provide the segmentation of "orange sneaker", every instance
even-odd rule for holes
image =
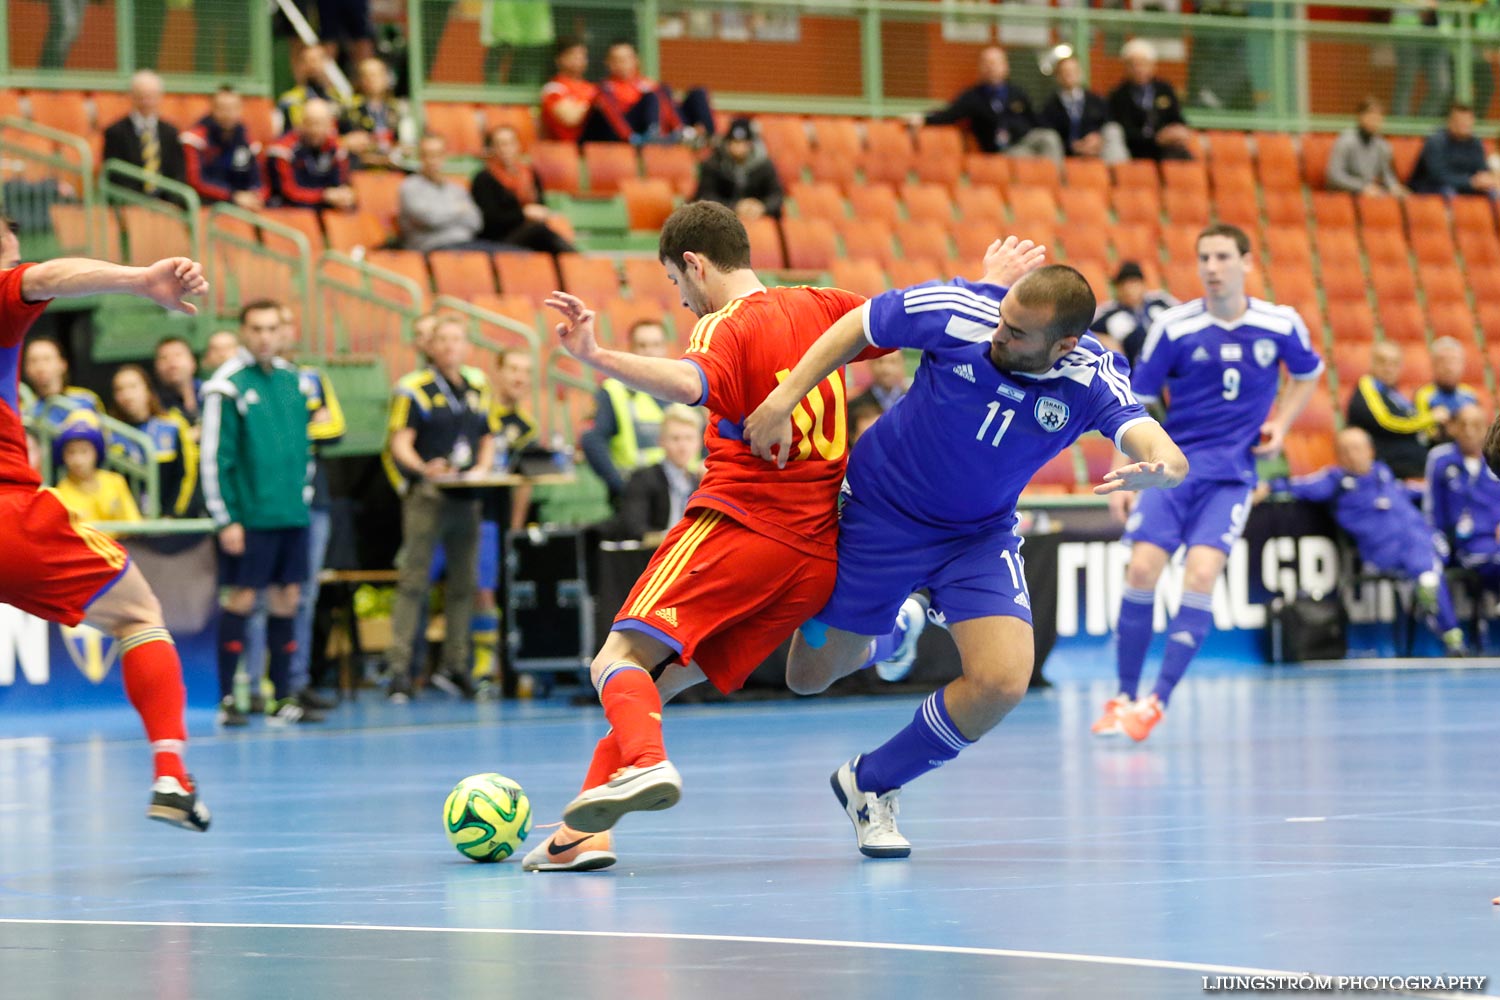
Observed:
[[[1121,716],[1131,711],[1135,703],[1130,697],[1122,693],[1117,695],[1106,702],[1103,712],[1091,727],[1091,732],[1098,736],[1122,735],[1125,731],[1121,723]]]
[[[612,833],[608,831],[592,834],[579,832],[561,824],[548,838],[525,856],[521,867],[526,871],[592,871],[611,867],[618,859],[613,851]]]
[[[1144,741],[1164,717],[1164,708],[1155,694],[1151,695],[1137,703],[1132,710],[1122,715],[1120,720],[1124,733],[1137,742]]]

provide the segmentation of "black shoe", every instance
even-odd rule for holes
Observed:
[[[431,685],[451,695],[460,696],[466,700],[474,700],[476,690],[471,679],[463,671],[440,671],[432,674],[429,681]]]
[[[323,696],[310,687],[307,687],[298,692],[295,697],[300,704],[307,708],[319,711],[330,711],[336,709],[338,705],[338,699]]]
[[[409,680],[405,677],[398,676],[391,679],[387,692],[387,701],[392,704],[407,704],[414,697]]]
[[[152,786],[152,797],[147,813],[148,818],[197,832],[204,832],[210,827],[211,817],[209,810],[199,799],[196,789],[189,791],[174,777],[164,776],[156,779]]]
[[[244,727],[248,725],[248,717],[238,709],[233,696],[225,696],[221,701],[218,709],[217,722],[221,727]]]
[[[263,714],[266,710],[266,700],[262,694],[257,693],[250,695],[249,702],[249,714]]]
[[[317,723],[323,722],[326,718],[322,713],[301,704],[297,698],[292,697],[274,701],[268,704],[267,719],[269,725],[287,725]]]

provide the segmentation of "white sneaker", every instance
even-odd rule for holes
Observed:
[[[925,628],[930,602],[919,593],[906,598],[898,615],[898,628],[904,628],[905,633],[901,642],[891,656],[875,665],[877,674],[883,681],[898,682],[909,674],[915,658],[918,641]]]
[[[680,800],[682,782],[677,770],[668,760],[648,767],[632,769],[605,784],[580,793],[563,811],[563,821],[569,828],[586,833],[598,833],[611,829],[624,814],[634,811],[656,811],[670,808]]]
[[[592,871],[610,867],[616,863],[617,857],[613,850],[612,834],[608,832],[596,834],[581,833],[563,826],[553,832],[546,841],[533,849],[523,858],[522,867],[524,871]]]
[[[854,826],[860,852],[870,858],[905,858],[911,854],[911,843],[897,830],[895,817],[899,810],[897,798],[901,789],[893,789],[879,796],[860,790],[857,784],[856,772],[860,756],[844,764],[830,777],[831,786]]]

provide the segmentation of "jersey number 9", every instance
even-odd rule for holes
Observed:
[[[1222,399],[1229,401],[1236,400],[1240,392],[1241,380],[1241,374],[1239,370],[1234,368],[1226,368],[1223,372],[1223,384]]]

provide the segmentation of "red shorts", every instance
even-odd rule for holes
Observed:
[[[79,521],[50,490],[25,488],[0,489],[0,601],[36,616],[70,626],[81,623],[88,605],[123,574],[129,563],[127,552],[114,540]]]
[[[676,650],[682,663],[696,662],[715,687],[726,694],[741,688],[750,674],[803,624],[821,610],[831,594],[836,576],[836,562],[815,557],[755,532],[718,511],[701,508],[689,511],[665,538],[615,619],[615,630],[636,630],[652,635]]]

